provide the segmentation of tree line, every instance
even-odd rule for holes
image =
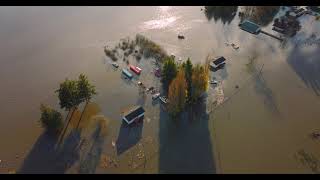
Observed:
[[[69,112],[64,122],[67,122],[65,128],[63,128],[64,124],[63,122],[61,113],[47,105],[41,104],[40,106],[41,116],[40,121],[43,127],[47,129],[49,132],[57,134],[62,132],[60,139],[62,139],[71,120],[74,113],[78,108],[78,107],[82,102],[86,103],[79,120],[77,126],[78,129],[80,122],[82,118],[83,113],[92,97],[96,94],[95,86],[91,85],[86,75],[80,74],[77,80],[73,80],[67,79],[61,83],[60,82],[59,88],[54,92],[58,94],[60,108],[65,110]],[[69,118],[70,112],[71,114]]]
[[[168,110],[171,116],[175,118],[180,113],[184,110],[187,105],[191,105],[197,102],[208,89],[209,73],[209,68],[207,64],[204,65],[198,64],[193,65],[189,57],[186,62],[184,62],[180,65],[177,64],[174,57],[168,57],[164,59],[162,71],[161,81],[163,86],[164,91],[167,93],[169,102],[168,106]]]

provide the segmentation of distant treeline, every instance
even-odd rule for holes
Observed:
[[[208,18],[210,21],[213,17],[215,21],[216,21],[220,19],[224,23],[229,23],[232,21],[236,14],[238,7],[239,6],[205,6],[205,11],[204,11],[207,18]]]
[[[245,6],[239,14],[241,19],[247,19],[252,21],[262,26],[266,26],[270,23],[271,23],[276,14],[279,12],[280,8],[280,6]]]

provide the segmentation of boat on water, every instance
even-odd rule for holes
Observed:
[[[153,86],[150,87],[146,89],[147,92],[151,91],[155,89]]]
[[[138,75],[140,75],[142,70],[142,69],[136,66],[130,65],[130,70],[131,70]]]

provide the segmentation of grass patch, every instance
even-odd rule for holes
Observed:
[[[105,46],[105,53],[111,60],[116,61],[117,61],[118,57],[117,56],[118,52],[117,49],[123,50],[122,51],[124,56],[122,61],[126,61],[128,56],[132,55],[132,54],[137,58],[135,59],[139,61],[142,57],[147,58],[153,58],[157,60],[157,62],[162,62],[164,58],[168,57],[168,56],[165,50],[159,45],[142,35],[138,34],[137,34],[135,38],[135,40],[130,40],[130,38],[121,39],[120,41],[113,50],[107,49]]]
[[[154,58],[158,61],[162,61],[165,57],[169,57],[168,56],[165,50],[159,45],[142,35],[138,34],[136,36],[135,42],[140,48],[140,53],[146,58]]]
[[[104,49],[106,55],[113,61],[117,61],[116,52],[116,50],[114,50],[116,49],[110,50],[106,48],[105,47],[105,51]]]

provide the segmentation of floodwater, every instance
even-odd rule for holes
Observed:
[[[319,44],[304,43],[313,33],[319,39],[320,23],[311,16],[304,16],[300,18],[302,25],[301,31],[284,45],[277,40],[263,34],[253,35],[238,29],[239,20],[237,15],[230,21],[207,19],[200,7],[1,7],[0,14],[0,63],[1,99],[0,142],[0,173],[16,172],[31,173],[151,173],[318,173],[320,166],[319,140],[310,139],[310,133],[319,132],[320,102],[320,73]],[[210,87],[207,100],[193,115],[184,115],[180,122],[173,122],[168,119],[159,102],[152,102],[150,94],[141,95],[135,83],[139,80],[148,86],[160,87],[160,82],[151,72],[153,66],[150,60],[143,58],[140,62],[130,59],[131,63],[141,66],[143,70],[141,77],[137,77],[131,82],[121,77],[121,69],[115,70],[110,64],[110,60],[104,55],[103,46],[112,46],[118,43],[121,38],[134,37],[138,32],[163,46],[166,51],[184,59],[190,57],[193,62],[204,62],[208,54],[227,57],[226,68],[211,74],[220,82],[219,88]],[[46,103],[60,110],[66,117],[67,113],[59,109],[57,96],[54,92],[65,78],[75,78],[81,73],[85,73],[96,87],[98,93],[85,110],[80,126],[83,130],[81,136],[73,130],[80,116],[83,104],[72,118],[64,143],[59,151],[54,148],[57,139],[48,138],[39,125],[40,114],[39,109],[40,103]],[[143,105],[146,111],[144,122],[132,127],[126,127],[121,120],[121,112],[134,105]],[[69,145],[73,150],[80,138],[85,139],[83,149],[70,152]],[[223,100],[218,107],[213,108],[212,104],[216,96],[217,91]],[[235,43],[240,47],[237,51],[225,43]],[[178,33],[185,35],[186,40],[177,40]],[[253,66],[248,65],[250,57],[255,59]],[[274,33],[269,26],[263,28],[269,32]],[[119,60],[120,66],[125,68],[126,64]]]

